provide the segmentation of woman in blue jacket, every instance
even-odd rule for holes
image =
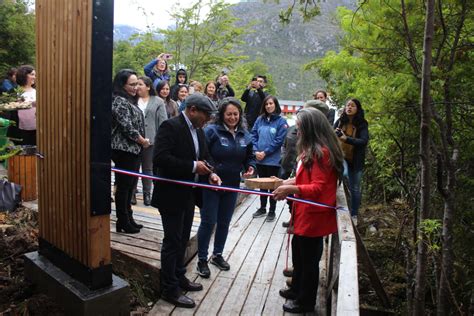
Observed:
[[[243,123],[242,110],[240,103],[237,99],[229,97],[222,100],[219,109],[216,122],[205,128],[206,139],[210,154],[214,161],[214,172],[218,174],[225,186],[239,187],[242,170],[244,178],[253,175],[255,167],[255,161],[253,153],[251,138]],[[200,276],[209,278],[210,272],[207,261],[209,244],[214,226],[217,222],[213,253],[210,262],[222,270],[229,270],[230,266],[224,259],[222,255],[228,233],[228,229],[237,200],[237,193],[203,189],[203,204],[200,210],[201,222],[198,231],[198,259],[197,270]]]
[[[156,58],[152,60],[146,65],[144,67],[144,71],[145,75],[151,79],[153,83],[153,87],[156,88],[160,81],[165,81],[170,82],[170,76],[168,68],[168,64],[166,58],[170,55],[162,53]]]
[[[262,103],[260,114],[255,123],[252,130],[252,141],[257,163],[257,172],[259,177],[265,177],[278,176],[280,167],[281,153],[281,148],[286,136],[288,127],[287,120],[280,116],[281,110],[279,103],[276,97],[272,96],[267,96]],[[253,215],[254,218],[266,216],[266,212],[267,196],[260,196],[260,207]],[[276,200],[270,198],[270,209],[265,221],[273,221],[275,218]],[[260,191],[268,192],[268,190],[262,190]]]

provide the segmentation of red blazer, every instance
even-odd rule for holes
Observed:
[[[314,161],[310,171],[301,164],[298,168],[296,176],[296,184],[301,193],[295,197],[297,197],[332,206],[336,206],[337,177],[335,169],[330,167],[329,152],[327,148],[323,148],[323,157],[320,162]],[[335,209],[315,206],[296,202],[293,216],[294,226],[294,234],[309,237],[316,237],[329,235],[337,231],[336,213]]]

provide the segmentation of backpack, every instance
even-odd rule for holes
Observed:
[[[21,192],[22,188],[20,185],[10,182],[5,179],[0,179],[0,211],[11,211],[15,210],[17,206],[21,203]]]

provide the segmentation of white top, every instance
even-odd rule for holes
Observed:
[[[145,116],[145,110],[147,106],[148,102],[146,102],[142,99],[140,99],[142,98],[138,99],[138,106]]]

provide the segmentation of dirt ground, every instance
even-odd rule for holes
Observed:
[[[64,311],[57,305],[53,299],[37,291],[33,285],[24,278],[24,263],[22,254],[38,250],[38,232],[37,211],[24,207],[20,207],[13,212],[8,213],[0,212],[0,316],[35,315],[46,315],[51,316],[64,315]],[[137,316],[145,314],[152,304],[147,296],[146,286],[138,284],[133,280],[127,280],[131,286],[130,305],[131,315]]]
[[[395,201],[388,205],[374,205],[367,207],[361,209],[358,218],[358,229],[364,244],[374,265],[391,304],[390,310],[397,314],[403,314],[406,307],[406,267],[405,244],[406,240],[410,238],[411,226],[411,212],[406,204],[402,201]],[[383,310],[382,304],[370,282],[363,266],[359,263],[359,285],[360,303],[362,307],[372,308],[372,307]]]
[[[61,309],[47,296],[36,291],[33,285],[24,279],[24,264],[22,256],[24,253],[36,251],[38,247],[38,237],[37,212],[24,207],[19,207],[16,211],[9,213],[0,212],[0,313],[6,316],[15,315],[63,315]]]

